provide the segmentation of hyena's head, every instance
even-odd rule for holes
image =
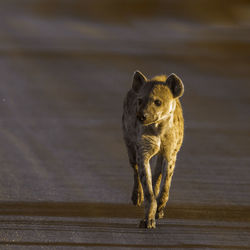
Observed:
[[[137,95],[136,112],[138,120],[144,125],[149,125],[158,122],[171,116],[175,110],[176,104],[176,99],[182,96],[184,92],[184,86],[181,80],[177,75],[173,74],[168,76],[162,75],[149,80],[140,72],[136,71],[134,74],[132,88]]]

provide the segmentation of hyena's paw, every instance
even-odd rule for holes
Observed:
[[[139,190],[133,190],[131,199],[134,205],[135,205],[139,207],[142,205],[144,198],[143,192]]]
[[[162,219],[164,217],[164,213],[163,209],[161,210],[156,212],[155,218],[158,219]]]
[[[143,220],[141,220],[139,226],[141,228],[146,228],[151,229],[156,228],[156,224],[155,219],[148,219],[150,220],[145,219]]]

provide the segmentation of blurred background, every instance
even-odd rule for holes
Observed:
[[[250,157],[250,2],[246,0],[187,0],[143,0],[106,0],[102,1],[58,0],[1,0],[0,5],[0,146],[0,214],[4,219],[6,215],[46,215],[64,214],[65,209],[70,203],[69,216],[72,212],[72,207],[78,207],[75,213],[84,217],[85,212],[92,217],[117,217],[138,219],[142,212],[129,205],[133,181],[133,173],[130,167],[122,137],[121,120],[123,99],[131,85],[133,72],[138,69],[148,77],[163,73],[168,74],[174,72],[182,78],[186,91],[182,99],[185,122],[185,137],[183,147],[179,153],[169,201],[169,218],[179,219],[178,209],[198,211],[196,217],[200,219],[212,211],[212,218],[219,211],[224,211],[223,218],[228,221],[234,216],[230,214],[233,210],[240,221],[249,221]],[[244,240],[235,235],[222,235],[229,245],[231,240],[241,248],[249,243],[249,226],[247,234],[243,234]],[[9,233],[7,239],[12,239]]]

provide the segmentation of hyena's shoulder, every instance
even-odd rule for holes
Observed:
[[[179,99],[177,99],[176,102],[176,106],[174,114],[174,123],[177,122],[176,126],[177,125],[179,124],[182,125],[184,124],[183,112],[181,103]]]
[[[176,102],[176,108],[174,114],[173,123],[173,127],[175,131],[178,147],[180,147],[182,143],[184,134],[184,123],[183,112],[181,103],[179,99],[177,99]]]

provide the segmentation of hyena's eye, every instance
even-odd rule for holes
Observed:
[[[154,103],[156,106],[160,106],[161,105],[161,101],[157,99],[157,100],[154,101]]]
[[[142,103],[142,99],[140,98],[138,98],[138,104],[141,105]]]

